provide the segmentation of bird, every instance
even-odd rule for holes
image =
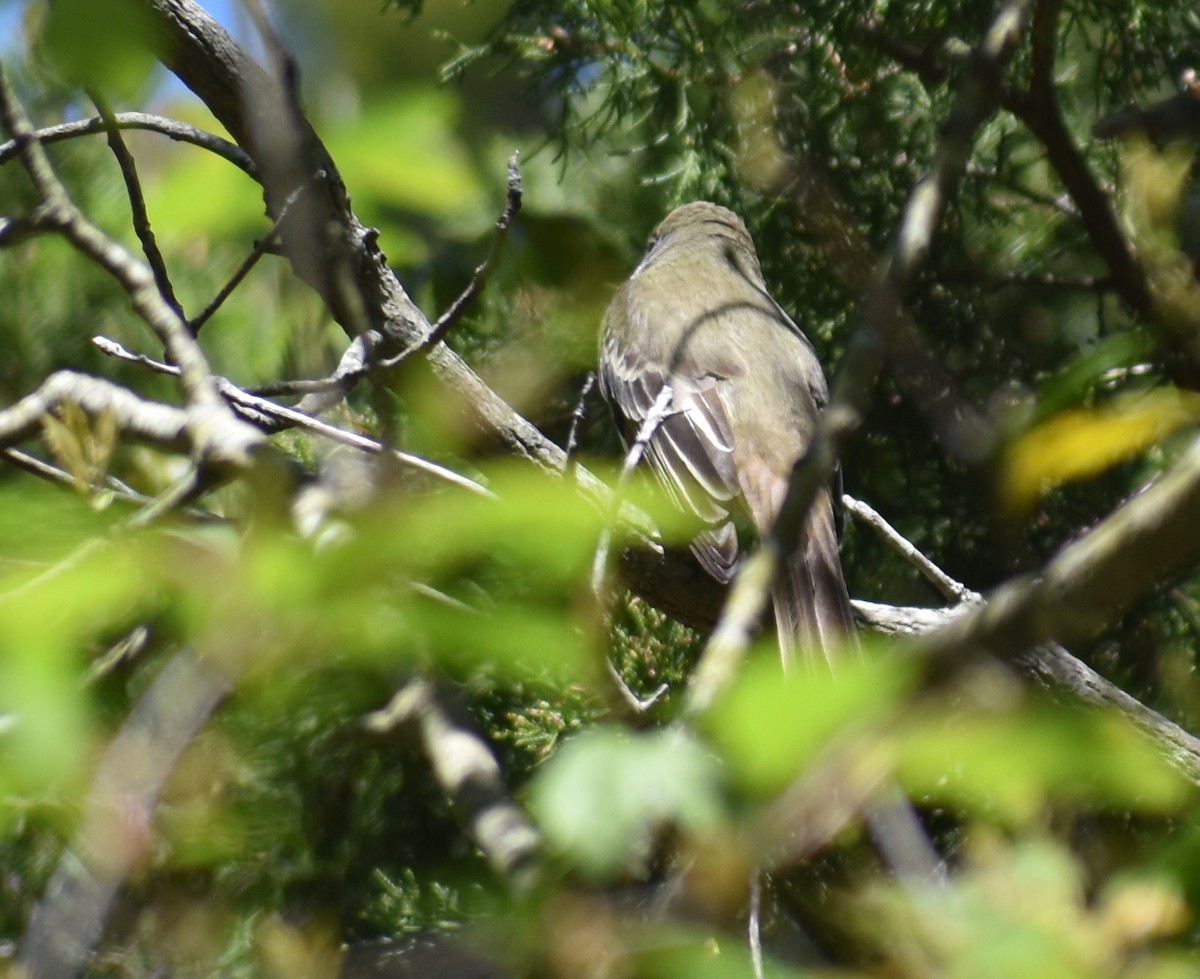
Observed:
[[[701,527],[689,547],[703,569],[717,581],[728,585],[754,541],[769,532],[783,502],[793,465],[806,449],[829,399],[827,382],[812,343],[769,293],[750,232],[734,211],[704,200],[677,206],[655,227],[640,265],[618,289],[605,312],[600,334],[599,386],[628,448],[668,385],[671,398],[644,446],[644,460],[674,505],[695,516]],[[811,505],[802,541],[780,572],[771,597],[784,669],[829,667],[854,638],[855,626],[840,559],[833,485],[820,491]]]

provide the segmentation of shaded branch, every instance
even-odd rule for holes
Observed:
[[[403,352],[384,365],[390,367],[411,356],[418,355],[441,342],[483,290],[502,253],[509,229],[521,206],[523,191],[522,177],[519,168],[519,155],[515,153],[507,162],[506,206],[497,222],[488,256],[475,270],[470,283],[438,320],[425,338],[417,345]]]
[[[152,841],[151,826],[161,793],[180,756],[227,694],[231,678],[185,649],[167,663],[138,702],[102,758],[86,802],[80,828],[70,849],[61,857],[43,897],[35,907],[20,947],[19,964],[22,973],[42,979],[69,979],[80,971],[105,925],[118,890],[136,863],[145,856]]]
[[[1096,252],[1109,268],[1110,274],[1105,281],[1118,291],[1123,301],[1135,311],[1144,312],[1148,309],[1148,295],[1143,275],[1122,232],[1108,195],[1095,180],[1081,152],[1072,139],[1063,119],[1053,79],[1053,65],[1059,0],[1039,0],[1032,29],[1034,40],[1030,85],[1025,91],[1004,90],[999,104],[1024,124],[1045,148],[1048,160],[1075,205],[1075,212]],[[908,70],[914,71],[929,86],[941,85],[952,76],[945,53],[919,49],[901,43],[879,31],[867,30],[866,35],[874,45]]]
[[[131,207],[133,228],[142,246],[143,252],[153,274],[160,296],[182,321],[187,319],[173,288],[166,266],[165,258],[159,248],[150,220],[135,161],[124,140],[112,114],[105,102],[95,93],[89,94],[97,109],[106,131],[108,143],[122,173]]]
[[[479,297],[501,255],[508,231],[521,206],[523,191],[522,177],[518,165],[518,154],[514,153],[507,163],[506,206],[496,224],[496,229],[487,258],[476,268],[470,283],[425,335],[407,345],[395,355],[382,355],[382,336],[372,331],[359,335],[344,352],[334,373],[329,378],[305,384],[309,395],[296,407],[307,414],[318,414],[341,402],[358,381],[372,372],[392,370],[411,357],[426,353],[442,342],[472,303]],[[300,388],[294,382],[288,385],[293,393]]]
[[[1149,310],[1149,297],[1144,275],[1125,239],[1108,197],[1094,179],[1083,156],[1067,129],[1058,100],[1053,74],[1059,0],[1039,0],[1035,8],[1032,28],[1033,54],[1029,88],[1023,92],[1006,94],[1004,104],[1044,145],[1049,160],[1079,210],[1080,219],[1093,246],[1110,270],[1112,282],[1123,301],[1138,313]]]
[[[432,327],[405,292],[379,249],[375,232],[362,226],[351,210],[348,195],[334,162],[306,122],[301,136],[304,151],[298,178],[281,190],[271,190],[272,180],[264,175],[269,215],[277,219],[283,200],[307,175],[318,174],[313,185],[314,206],[321,218],[316,224],[285,222],[280,234],[297,275],[320,291],[335,318],[352,338],[358,336],[363,317],[383,343],[382,356],[393,354],[426,336]],[[263,166],[266,150],[257,136],[247,95],[279,88],[199,5],[191,0],[142,0],[167,40],[161,59],[200,98],[254,160],[260,174],[272,172]],[[550,470],[563,471],[566,455],[497,395],[453,352],[440,343],[428,352],[428,361],[436,374],[458,397],[479,431],[498,437],[513,453]],[[298,251],[311,246],[305,228],[324,229],[317,242],[322,252],[314,260],[297,258]],[[350,281],[334,291],[324,273],[335,268]]]
[[[527,892],[536,882],[536,862],[541,846],[540,834],[523,810],[512,800],[496,757],[483,738],[454,717],[444,704],[433,682],[419,677],[408,682],[385,707],[364,718],[364,728],[379,735],[403,726],[412,726],[417,731],[436,778],[471,837],[496,872],[518,892]]]

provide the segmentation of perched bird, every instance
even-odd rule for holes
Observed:
[[[612,299],[602,325],[599,385],[629,445],[667,385],[671,390],[670,405],[646,444],[646,461],[675,504],[697,516],[704,526],[690,548],[706,572],[724,584],[732,579],[742,555],[773,523],[783,501],[792,467],[808,444],[828,396],[826,380],[810,342],[768,293],[755,248],[744,222],[729,209],[707,202],[692,202],[675,209],[655,228],[641,263]],[[829,662],[853,631],[853,618],[840,563],[832,488],[819,493],[808,516],[804,540],[781,573],[773,595],[774,615],[786,669],[799,655],[806,664]]]

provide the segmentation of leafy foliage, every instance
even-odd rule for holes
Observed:
[[[75,493],[5,470],[0,485],[0,961],[12,960],[71,851],[110,869],[120,895],[88,969],[92,975],[348,975],[402,967],[547,976],[744,976],[757,974],[745,938],[749,911],[766,947],[765,976],[821,966],[851,974],[1171,977],[1193,972],[1200,859],[1189,811],[1195,791],[1128,721],[1027,690],[1010,672],[988,664],[932,689],[915,660],[880,640],[833,677],[780,677],[775,653],[761,642],[730,691],[698,718],[689,712],[687,683],[703,640],[635,598],[603,610],[592,590],[595,547],[611,516],[569,480],[505,459],[466,422],[437,377],[417,365],[399,370],[389,389],[364,382],[335,413],[343,427],[375,431],[468,473],[482,491],[358,459],[293,431],[272,444],[310,471],[295,500],[337,497],[303,533],[282,523],[263,488],[238,481],[158,518],[126,490],[167,492],[192,460],[122,442],[109,415],[47,414],[39,442]],[[973,48],[997,12],[986,3],[517,1],[500,21],[493,5],[469,5],[441,89],[417,69],[458,5],[405,3],[364,23],[336,5],[291,13],[307,54],[304,94],[353,198],[416,299],[431,314],[447,308],[488,248],[503,161],[516,142],[526,150],[526,208],[488,291],[449,340],[498,390],[564,442],[603,306],[653,224],[671,204],[701,196],[734,206],[752,226],[771,288],[835,369],[863,318],[859,304],[940,144]],[[930,257],[905,300],[926,355],[944,370],[945,396],[983,419],[988,444],[956,449],[898,368],[877,390],[865,434],[843,462],[850,491],[874,503],[956,577],[980,589],[1028,569],[1170,465],[1195,427],[1195,394],[1185,388],[1196,291],[1188,233],[1191,152],[1141,139],[1114,146],[1090,137],[1092,123],[1126,101],[1153,102],[1187,63],[1200,27],[1195,11],[1168,4],[1041,0],[1001,83],[1000,110],[982,127]],[[88,341],[97,332],[154,354],[120,290],[60,241],[40,236],[0,250],[0,395],[11,404],[64,365],[107,376],[151,399],[175,400],[175,380],[103,359]],[[194,314],[266,231],[259,188],[243,173],[191,147],[168,152],[152,135],[131,139],[177,293]],[[23,101],[40,122],[91,111],[77,83],[134,101],[149,79],[149,35],[93,16],[143,8],[142,4],[31,6],[25,46],[58,61],[11,54]],[[244,385],[328,374],[346,340],[281,262],[259,265],[200,336],[214,370]],[[1195,661],[1200,594],[1191,575],[1081,652],[1135,694],[1184,722],[1200,717]],[[161,677],[192,659],[229,687],[145,811],[138,788],[177,729],[143,724]],[[86,214],[136,251],[115,167],[93,136],[49,147],[54,164]],[[850,524],[843,548],[854,595],[932,605],[932,589],[867,528]],[[946,879],[916,879],[897,867],[878,818],[900,788],[917,807]],[[543,836],[532,886],[480,840],[516,812]],[[678,547],[695,531],[635,480],[624,494]],[[36,201],[12,162],[0,169],[0,212],[19,217]],[[1140,304],[1122,283],[1099,226],[1109,227],[1147,282]],[[581,458],[591,469],[615,442],[591,409],[580,427]],[[451,761],[482,753],[504,784],[497,800],[482,775],[455,784]],[[414,677],[434,683],[438,714],[397,708]],[[628,718],[607,666],[652,707]],[[114,757],[133,758],[113,787],[103,774]],[[1035,87],[1049,50],[1052,91]],[[212,125],[190,102],[178,114]],[[1043,113],[1053,95],[1063,130]]]

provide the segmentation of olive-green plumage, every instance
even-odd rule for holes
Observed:
[[[670,407],[646,445],[646,460],[677,505],[696,514],[706,526],[691,546],[706,571],[721,582],[729,582],[749,541],[739,539],[739,527],[751,526],[758,535],[769,529],[782,503],[791,469],[806,447],[828,398],[825,377],[809,341],[768,294],[751,237],[741,219],[728,209],[706,202],[693,202],[673,210],[655,230],[641,264],[613,298],[605,317],[601,342],[600,388],[617,418],[627,442],[633,439],[666,384],[672,388]],[[773,597],[778,630],[786,666],[797,648],[807,663],[829,661],[853,630],[852,614],[841,570],[831,492],[820,493],[809,515],[804,540],[781,576]]]

